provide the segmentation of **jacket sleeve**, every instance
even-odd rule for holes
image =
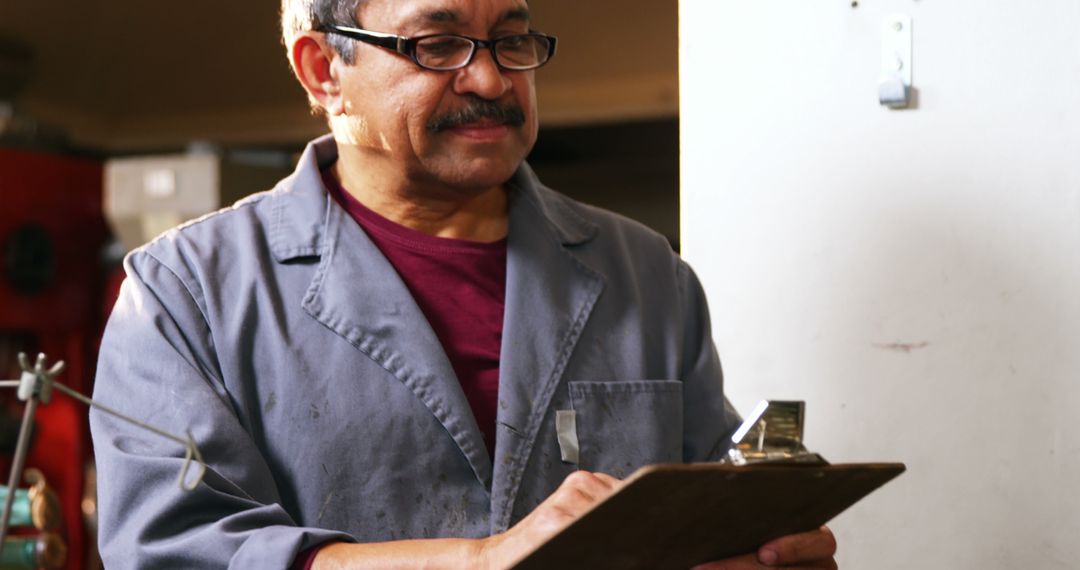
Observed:
[[[103,337],[94,390],[96,401],[175,434],[191,433],[207,465],[204,481],[192,491],[181,490],[177,480],[186,454],[183,446],[94,409],[89,416],[98,470],[99,546],[106,568],[288,568],[300,551],[329,540],[354,540],[347,535],[322,529],[298,527],[281,505],[272,472],[238,418],[218,373],[215,346],[226,346],[230,339],[214,339],[205,314],[200,292],[146,251],[138,250],[125,261],[127,276]]]
[[[691,268],[680,259],[677,266],[679,283],[680,310],[684,325],[682,370],[684,411],[684,461],[688,463],[720,460],[730,446],[730,437],[740,422],[739,416],[724,394],[724,381],[719,357],[712,338],[709,311],[702,286]]]

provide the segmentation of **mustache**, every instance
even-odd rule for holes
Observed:
[[[497,123],[512,126],[520,126],[524,124],[525,118],[524,112],[519,106],[512,104],[502,104],[492,101],[476,99],[467,106],[461,109],[453,111],[434,117],[427,122],[427,129],[431,132],[438,132],[464,125],[477,122],[483,119],[489,119]]]

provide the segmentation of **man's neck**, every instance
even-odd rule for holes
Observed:
[[[332,168],[332,174],[346,191],[366,207],[391,221],[432,236],[486,242],[492,242],[506,237],[508,231],[507,194],[503,186],[496,186],[486,190],[469,192],[446,188],[421,187],[393,177],[380,176],[377,170],[364,168],[353,161],[339,159]]]

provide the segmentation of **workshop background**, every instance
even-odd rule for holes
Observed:
[[[266,189],[290,170],[306,141],[327,131],[324,123],[309,112],[305,95],[291,75],[279,37],[278,2],[198,0],[167,6],[133,0],[95,0],[74,3],[0,2],[0,380],[20,377],[16,353],[41,351],[68,364],[58,381],[89,394],[98,339],[123,275],[119,267],[124,252],[173,225],[229,204],[245,194]],[[678,103],[677,0],[601,1],[583,3],[531,2],[536,28],[559,36],[559,55],[537,74],[542,126],[540,140],[529,159],[546,183],[582,200],[622,212],[649,224],[678,246]],[[92,546],[94,525],[93,476],[85,407],[60,393],[36,412],[28,466],[40,469],[58,497],[63,522],[25,520],[5,547],[0,567],[30,567],[52,563],[33,550],[37,545],[55,555],[58,536],[70,551],[65,569],[97,568]],[[0,393],[0,476],[7,479],[23,406],[11,389]],[[30,499],[21,495],[16,508],[30,508]]]
[[[688,257],[706,287],[730,396],[741,411],[763,398],[807,400],[806,444],[834,462],[905,461],[909,471],[835,520],[841,568],[1075,568],[1080,555],[1080,433],[1071,428],[1080,401],[1080,135],[1080,3],[1070,0],[1023,2],[868,0],[593,0],[581,3],[532,1],[537,28],[559,36],[559,56],[537,75],[543,131],[530,160],[548,184],[580,199],[625,213],[657,229]],[[277,36],[277,2],[195,0],[169,7],[131,0],[90,0],[76,3],[0,2],[0,378],[17,378],[16,351],[42,351],[69,364],[59,381],[88,393],[98,338],[119,282],[118,263],[125,250],[159,230],[262,188],[290,167],[305,141],[325,131],[291,77]],[[3,555],[31,557],[42,526],[62,535],[71,553],[66,568],[94,568],[92,474],[84,408],[61,394],[38,410],[29,465],[40,469],[57,495],[64,522],[36,521],[15,530],[28,538]],[[10,389],[0,396],[0,474],[6,476],[23,406]],[[883,107],[879,94],[910,70],[907,108]],[[903,16],[911,51],[897,55],[895,15]]]

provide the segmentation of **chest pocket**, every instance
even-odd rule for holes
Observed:
[[[664,380],[660,381],[593,382],[572,382],[568,383],[571,402],[576,418],[576,432],[580,450],[578,467],[585,470],[603,472],[622,479],[642,466],[659,463],[682,463],[683,417],[682,382]]]

